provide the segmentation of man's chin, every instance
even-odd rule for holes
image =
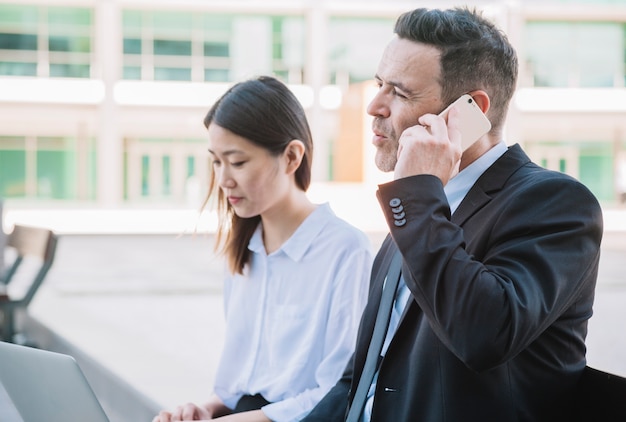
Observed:
[[[383,172],[393,172],[397,161],[396,159],[391,159],[389,156],[381,154],[377,154],[375,158],[375,164],[378,169]]]

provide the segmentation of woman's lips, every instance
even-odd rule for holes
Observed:
[[[232,196],[228,196],[228,200],[231,205],[236,205],[243,199],[240,197]]]

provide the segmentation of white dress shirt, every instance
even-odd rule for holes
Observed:
[[[371,244],[364,234],[336,216],[326,203],[314,210],[279,250],[267,255],[262,240],[262,226],[258,227],[248,245],[253,257],[243,274],[230,275],[225,279],[224,295],[226,326],[226,338],[215,382],[215,393],[232,409],[243,395],[260,394],[271,403],[261,409],[271,421],[297,421],[306,416],[337,381],[342,374],[354,348],[359,321],[367,298],[372,260]]]
[[[482,174],[502,155],[507,151],[507,147],[504,142],[500,142],[454,177],[447,184],[444,188],[444,192],[450,206],[451,214],[453,214],[463,199]],[[384,356],[399,324],[401,317],[408,302],[411,296],[410,292],[402,277],[401,277],[393,306],[389,325],[381,353],[381,356]],[[362,417],[362,422],[370,422],[375,392],[378,376],[378,371],[377,371],[370,386]]]

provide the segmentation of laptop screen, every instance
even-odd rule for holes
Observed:
[[[0,412],[0,420],[22,422],[62,422],[75,421],[110,422],[76,361],[71,356],[9,343],[0,342]]]

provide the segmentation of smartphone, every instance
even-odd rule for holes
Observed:
[[[464,151],[472,144],[491,129],[491,124],[480,108],[469,94],[464,94],[451,104],[439,114],[447,123],[447,115],[450,108],[458,105],[458,114],[460,118],[460,128],[462,148]]]

